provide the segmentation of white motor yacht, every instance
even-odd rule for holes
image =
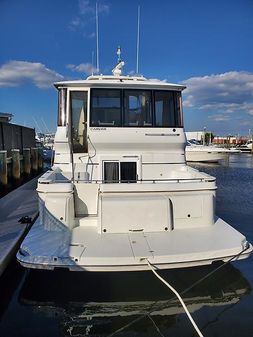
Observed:
[[[217,162],[228,159],[230,154],[240,153],[241,151],[239,149],[220,147],[212,145],[203,145],[194,140],[191,140],[187,141],[185,152],[186,156],[186,161],[189,162]]]
[[[123,62],[119,62],[111,76],[98,75],[89,77],[85,80],[59,82],[54,84],[59,94],[58,126],[54,143],[54,166],[38,180],[38,188],[39,216],[21,246],[17,255],[19,261],[24,267],[48,269],[63,268],[75,271],[126,271],[149,270],[148,262],[157,268],[165,269],[210,264],[215,261],[247,258],[252,251],[252,247],[243,235],[215,215],[215,205],[216,183],[214,177],[198,171],[186,165],[185,154],[186,137],[183,127],[181,95],[184,86],[146,79],[140,76],[125,76],[121,74]]]
[[[246,143],[246,144],[239,146],[238,149],[243,152],[252,152],[252,140],[249,139]]]

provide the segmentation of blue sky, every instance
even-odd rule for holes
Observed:
[[[235,134],[248,135],[249,129],[253,130],[253,0],[194,0],[190,1],[148,0],[102,0],[98,2],[99,12],[100,72],[109,75],[116,62],[116,49],[119,44],[122,49],[122,57],[126,63],[124,71],[128,75],[136,70],[136,48],[137,6],[141,6],[140,60],[139,72],[148,78],[156,78],[170,82],[187,84],[184,94],[184,119],[185,129],[190,131],[201,130],[205,127],[218,135]],[[95,21],[95,0],[0,0],[0,111],[14,113],[14,122],[34,127],[38,124],[41,131],[56,130],[57,94],[52,85],[53,81],[84,78],[91,73],[92,66],[92,52],[96,52]]]

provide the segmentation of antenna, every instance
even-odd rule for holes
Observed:
[[[96,49],[97,62],[96,69],[97,67],[97,72],[99,75],[99,38],[98,33],[99,35],[98,28],[98,3],[96,3],[96,45],[97,51]]]
[[[121,48],[122,47],[118,46],[117,51],[118,60],[117,60],[119,64],[121,61]]]
[[[41,116],[41,120],[45,127],[46,131],[50,134],[50,131],[47,126],[43,118]]]
[[[92,77],[94,74],[94,51],[92,51]]]
[[[136,74],[140,73],[139,72],[139,52],[140,36],[140,6],[138,6],[138,13],[137,30],[137,44],[136,61]]]
[[[39,126],[35,118],[36,117],[32,117],[33,120],[40,134],[41,132],[42,134],[42,131]]]
[[[124,61],[121,60],[121,50],[120,45],[117,49],[117,64],[113,70],[112,71],[113,75],[116,76],[121,76],[122,74],[122,70],[124,65],[125,65]]]

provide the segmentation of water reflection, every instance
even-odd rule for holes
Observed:
[[[31,307],[35,310],[48,316],[54,317],[58,322],[63,336],[155,336],[178,333],[182,336],[190,336],[194,333],[181,306],[167,288],[157,280],[151,272],[101,274],[58,271],[54,272],[40,271],[31,271],[27,276],[19,294],[19,301],[21,305]],[[222,313],[238,303],[242,296],[251,291],[250,285],[238,269],[229,264],[221,269],[191,289],[192,285],[217,267],[211,266],[159,272],[168,281],[181,293],[186,289],[190,289],[182,295],[190,311],[198,322],[200,327],[206,330],[205,335],[208,335],[210,324],[218,319]]]
[[[0,278],[0,322],[3,315],[4,315],[15,292],[15,290],[18,286],[25,272],[25,271],[21,266],[14,262],[9,265],[8,270],[3,273]]]
[[[250,153],[239,153],[237,154],[230,154],[228,158],[226,160],[222,160],[218,162],[211,163],[205,162],[192,162],[188,163],[189,165],[197,168],[200,170],[203,168],[219,167],[219,166],[235,168],[244,168],[248,169],[249,168],[253,168],[253,155]]]
[[[230,167],[245,168],[253,168],[253,155],[250,153],[242,153],[238,154],[230,155],[229,160],[229,165]]]

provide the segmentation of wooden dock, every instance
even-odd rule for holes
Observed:
[[[42,170],[43,166],[43,158],[42,151],[37,148],[23,148],[21,155],[19,149],[11,149],[10,152],[12,156],[8,157],[8,150],[0,150],[0,186],[7,186],[9,178],[11,178],[15,181],[18,181],[22,175],[28,176],[31,172],[35,173]]]
[[[21,242],[31,225],[31,223],[23,223],[19,222],[20,219],[27,216],[31,218],[32,224],[38,214],[38,206],[36,189],[38,177],[36,177],[0,199],[0,275],[2,274],[8,264],[15,255]]]

